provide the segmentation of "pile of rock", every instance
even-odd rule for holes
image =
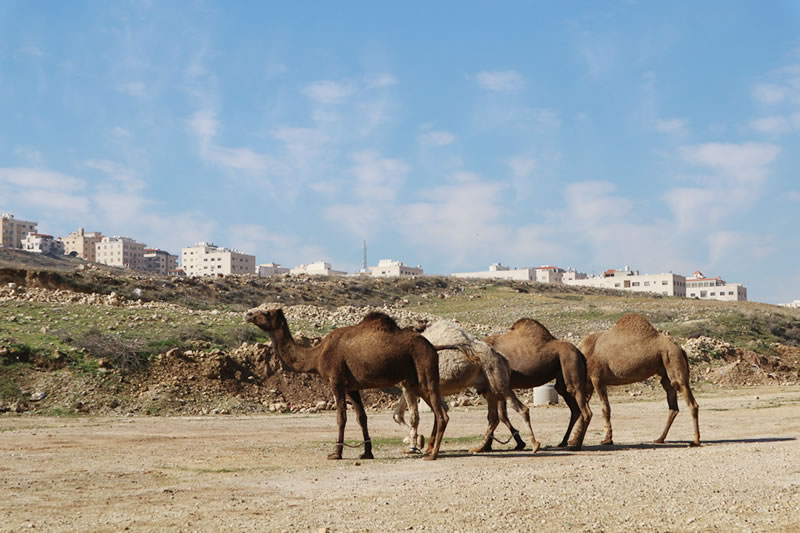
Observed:
[[[731,344],[720,339],[702,336],[689,339],[682,345],[690,359],[702,361],[709,361],[713,359],[719,359],[728,360],[736,356],[736,348]]]

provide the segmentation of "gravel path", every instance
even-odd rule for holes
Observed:
[[[690,448],[691,420],[685,408],[675,422],[666,445],[645,444],[659,435],[666,417],[666,401],[659,396],[634,400],[626,395],[611,396],[616,446],[598,447],[604,427],[598,403],[593,402],[594,416],[583,451],[574,453],[547,447],[534,455],[527,451],[471,456],[465,452],[484,430],[485,414],[480,408],[453,408],[440,461],[430,462],[401,454],[402,431],[391,421],[391,412],[369,412],[370,429],[376,444],[375,461],[358,461],[358,450],[346,449],[344,461],[325,461],[335,437],[334,413],[248,417],[58,418],[0,417],[0,531],[38,530],[43,531],[331,531],[565,531],[797,531],[800,524],[800,387],[719,390],[698,396],[703,447]],[[535,433],[545,446],[558,443],[567,423],[568,410],[563,405],[532,410]],[[353,414],[349,414],[347,438],[361,438]],[[423,414],[423,428],[430,429],[430,415]]]

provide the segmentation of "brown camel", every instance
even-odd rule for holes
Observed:
[[[319,345],[307,349],[295,343],[282,310],[253,309],[247,312],[245,320],[268,332],[277,355],[292,369],[299,372],[316,373],[329,382],[336,400],[338,435],[335,451],[329,455],[328,459],[342,459],[346,418],[346,396],[350,399],[362,430],[365,449],[361,459],[373,459],[372,447],[367,427],[367,417],[359,391],[364,389],[389,387],[401,382],[407,388],[422,397],[431,405],[435,420],[425,459],[436,459],[448,419],[439,391],[438,354],[429,341],[414,331],[400,329],[392,318],[380,312],[369,313],[358,325],[338,328],[324,337]]]
[[[671,425],[678,413],[677,391],[681,392],[685,402],[690,408],[694,423],[694,439],[691,445],[700,445],[700,438],[698,418],[698,405],[694,398],[690,387],[688,358],[684,350],[666,335],[659,332],[640,314],[628,314],[619,319],[615,326],[604,332],[594,332],[581,342],[580,349],[586,355],[588,380],[587,387],[589,398],[595,389],[600,399],[606,426],[606,435],[601,444],[606,445],[613,444],[607,386],[629,384],[643,381],[654,375],[661,376],[661,385],[666,391],[669,410],[666,426],[656,443],[663,443]]]
[[[592,416],[586,392],[586,363],[583,354],[571,343],[556,339],[538,320],[523,318],[516,321],[507,333],[485,337],[485,341],[508,359],[511,369],[511,387],[516,388],[528,388],[541,386],[555,378],[555,388],[570,408],[571,414],[567,430],[559,446],[577,450],[581,448],[586,428]],[[489,428],[486,438],[479,451],[491,451],[492,433],[501,420],[517,438],[517,450],[522,447],[518,434],[508,419],[505,402],[487,395]],[[584,422],[583,428],[569,444],[567,440],[574,425],[579,418]]]

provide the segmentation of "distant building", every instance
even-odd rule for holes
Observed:
[[[499,263],[496,263],[489,266],[489,270],[478,272],[456,273],[450,275],[457,278],[495,279],[503,279],[523,281],[534,281],[536,278],[536,270],[532,268],[512,269]]]
[[[144,271],[163,276],[169,275],[170,271],[176,270],[178,262],[178,257],[160,249],[144,249],[143,257],[144,263]]]
[[[681,275],[671,273],[653,274],[641,274],[637,271],[631,270],[626,266],[624,270],[608,270],[599,276],[582,279],[568,279],[563,282],[568,285],[592,287],[610,289],[625,290],[633,292],[646,292],[670,296],[686,297],[686,278]]]
[[[192,247],[183,248],[181,254],[181,265],[187,276],[193,276],[238,275],[253,275],[255,271],[255,256],[233,250],[218,247],[212,243],[201,242]]]
[[[144,254],[145,244],[137,242],[133,239],[127,237],[116,236],[112,237],[103,237],[100,241],[95,244],[96,254],[96,262],[101,264],[135,270],[144,270]]]
[[[405,266],[403,262],[390,259],[380,259],[376,267],[369,267],[370,272],[372,277],[382,277],[421,276],[424,274],[423,270],[419,265],[416,267]]]
[[[535,281],[543,283],[561,283],[565,272],[565,270],[555,266],[542,266],[535,268]]]
[[[290,268],[280,267],[282,265],[272,262],[271,263],[263,264],[256,266],[256,272],[259,277],[266,277],[277,276],[287,274],[290,272]]]
[[[64,243],[59,239],[55,239],[50,235],[35,233],[27,233],[22,240],[22,249],[30,252],[54,255],[64,255]]]
[[[5,213],[0,216],[0,245],[9,248],[22,248],[22,240],[27,233],[37,233],[37,222],[27,221],[14,218],[14,214]]]
[[[325,276],[346,276],[347,272],[332,270],[330,263],[319,261],[311,264],[303,264],[296,266],[290,270],[290,275],[300,275],[304,274],[308,275]]]
[[[85,232],[83,228],[79,228],[76,232],[72,232],[66,237],[62,239],[64,244],[64,253],[69,254],[75,252],[77,256],[82,258],[90,262],[96,262],[96,244],[102,240],[103,236],[100,232]]]
[[[741,283],[727,283],[719,277],[713,278],[707,278],[698,269],[692,277],[686,279],[687,287],[687,297],[702,299],[708,299],[728,301],[747,301],[747,289]]]
[[[789,302],[791,303],[777,304],[780,306],[790,308],[800,308],[800,299]]]

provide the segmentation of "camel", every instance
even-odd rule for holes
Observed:
[[[252,309],[246,313],[245,321],[254,324],[268,333],[276,353],[288,367],[297,372],[316,373],[329,382],[336,401],[338,432],[338,438],[334,452],[328,455],[329,459],[342,459],[346,418],[346,397],[350,399],[362,431],[365,449],[360,459],[373,459],[372,446],[367,427],[367,417],[359,391],[364,389],[389,387],[401,382],[403,386],[424,398],[431,406],[435,420],[425,459],[436,460],[448,419],[439,390],[438,354],[429,341],[414,331],[400,329],[392,318],[380,312],[371,312],[359,323],[353,326],[337,328],[324,337],[317,346],[306,348],[295,343],[282,310]]]
[[[561,395],[572,412],[566,433],[558,446],[567,447],[571,450],[580,450],[585,435],[585,431],[592,416],[586,389],[586,363],[583,354],[571,343],[556,339],[539,321],[529,318],[521,318],[514,323],[508,332],[487,337],[483,340],[507,358],[511,368],[511,387],[516,388],[529,388],[544,385],[555,378],[555,390]],[[497,425],[501,420],[514,435],[516,431],[508,419],[505,402],[492,401],[487,397],[489,426],[486,439],[481,447],[481,451],[491,451],[492,435]],[[579,419],[583,422],[582,429],[571,442],[567,441],[574,425]]]
[[[470,387],[475,387],[479,393],[489,398],[500,400],[510,399],[513,407],[524,419],[530,431],[534,454],[539,449],[540,443],[536,440],[531,425],[528,407],[517,398],[510,385],[510,369],[507,359],[487,344],[471,335],[455,323],[445,320],[438,320],[424,329],[422,335],[429,340],[439,352],[440,393],[443,397],[461,392]],[[405,392],[395,409],[394,420],[400,424],[404,424],[404,413],[407,408],[411,410],[409,437],[411,444],[408,451],[413,452],[422,445],[418,439],[417,431],[419,420],[417,402],[412,393]],[[517,431],[513,435],[517,443],[517,450],[522,449],[526,446]],[[447,349],[448,346],[457,346],[459,349]]]
[[[685,402],[690,409],[694,424],[694,446],[700,446],[698,414],[699,407],[690,389],[688,358],[684,350],[666,335],[657,331],[644,317],[638,314],[627,314],[619,319],[612,328],[604,332],[594,332],[581,342],[580,349],[586,355],[588,380],[587,391],[590,398],[595,389],[601,401],[606,428],[606,434],[601,444],[610,446],[613,442],[607,387],[611,385],[623,385],[643,381],[654,375],[661,376],[661,384],[666,392],[669,409],[666,425],[660,437],[653,442],[663,443],[674,420],[678,413],[677,392],[681,392]]]

